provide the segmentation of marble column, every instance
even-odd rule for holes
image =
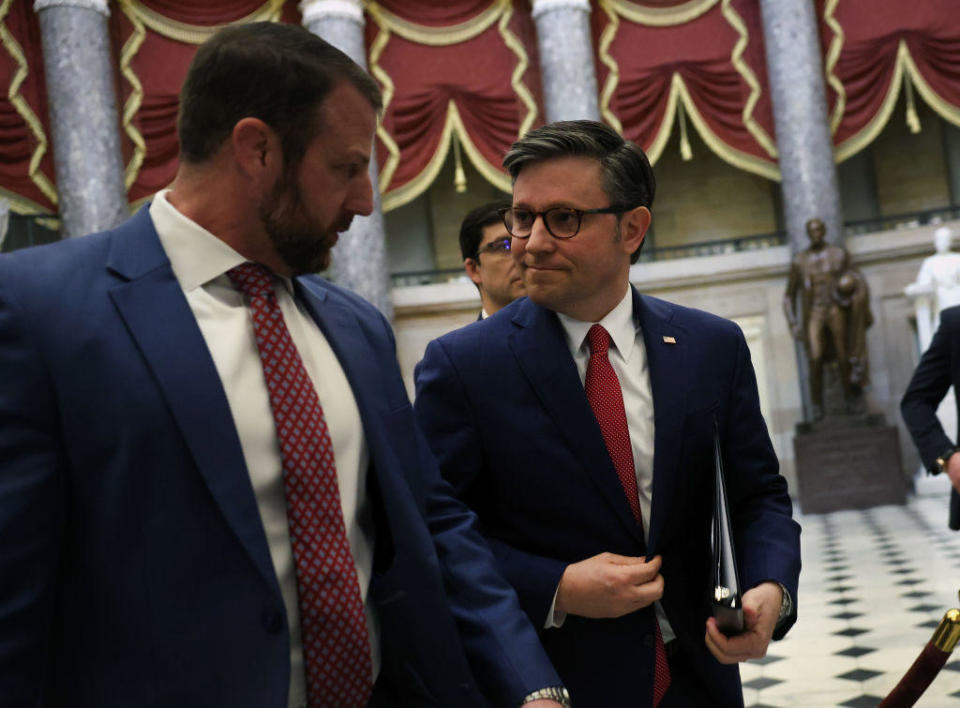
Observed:
[[[586,119],[600,120],[597,84],[590,24],[590,0],[533,0],[532,13],[536,26],[547,121]]]
[[[108,28],[109,11],[106,0],[35,0],[34,7],[40,23],[52,132],[54,161],[63,237],[77,236],[113,227],[129,216],[120,145],[116,94]]]
[[[370,175],[374,197],[374,211],[368,217],[355,217],[350,229],[341,235],[333,254],[332,279],[337,283],[354,291],[375,305],[390,319],[393,314],[381,202],[378,186],[378,168],[375,160],[370,161]],[[340,49],[363,68],[367,68],[364,32],[365,23],[361,0],[304,0],[300,3],[303,25],[313,33]]]
[[[761,4],[768,73],[771,87],[785,217],[792,252],[797,253],[808,246],[805,224],[809,218],[819,217],[827,227],[827,241],[842,246],[843,239],[841,208],[827,111],[823,63],[814,4],[808,0],[761,0]]]

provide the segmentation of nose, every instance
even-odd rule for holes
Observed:
[[[552,251],[555,247],[555,239],[548,231],[545,224],[543,214],[536,217],[532,227],[530,236],[524,241],[525,250],[532,253],[536,253]]]
[[[357,178],[351,188],[349,199],[346,206],[353,213],[358,215],[367,216],[371,214],[373,210],[374,201],[373,194],[373,185],[370,176],[369,171],[365,171],[362,176]]]

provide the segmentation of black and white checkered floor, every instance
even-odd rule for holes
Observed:
[[[948,479],[940,477],[918,479],[918,492],[906,506],[889,506],[821,515],[797,516],[802,526],[802,568],[799,593],[799,621],[784,640],[772,644],[765,659],[747,663],[741,667],[746,705],[761,708],[765,706],[876,706],[897,683],[929,639],[946,610],[960,605],[960,533],[947,529]],[[921,706],[960,706],[960,647],[916,705]]]

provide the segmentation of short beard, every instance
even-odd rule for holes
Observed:
[[[260,220],[276,252],[292,272],[293,276],[316,273],[326,270],[331,263],[331,245],[326,233],[318,233],[318,229],[312,224],[304,204],[300,188],[292,174],[293,170],[285,170],[283,175],[258,210]]]

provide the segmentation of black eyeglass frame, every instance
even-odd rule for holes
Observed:
[[[507,213],[511,211],[516,207],[507,207],[498,210],[505,227],[512,237],[526,240],[532,233],[533,227],[538,217],[542,217],[545,227],[553,238],[565,240],[575,237],[581,229],[583,216],[589,214],[623,214],[634,207],[610,206],[610,207],[591,209],[579,209],[571,207],[553,207],[539,212],[527,209],[533,216],[530,233],[524,236],[514,234],[507,222]],[[558,236],[550,227],[547,215],[551,212],[563,210],[577,215],[577,227],[570,236]]]
[[[476,261],[482,253],[494,253],[500,251],[504,253],[510,253],[511,249],[511,243],[512,233],[509,237],[496,239],[481,247],[478,247],[474,256],[473,257]]]

